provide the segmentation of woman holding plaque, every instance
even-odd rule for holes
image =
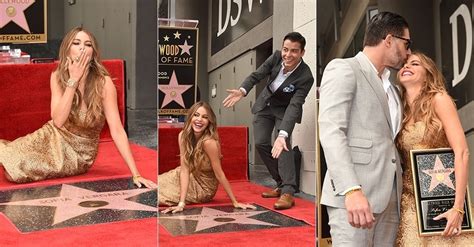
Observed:
[[[445,80],[433,61],[423,53],[413,52],[402,69],[398,73],[398,79],[401,85],[401,93],[404,110],[402,128],[397,138],[397,144],[403,159],[403,188],[401,202],[401,212],[400,225],[397,237],[397,246],[467,246],[474,244],[474,234],[461,234],[461,225],[464,214],[464,203],[468,178],[468,162],[469,152],[463,129],[453,99],[448,95],[445,85]],[[455,185],[455,200],[452,208],[434,218],[434,220],[447,220],[446,226],[441,235],[422,237],[418,234],[414,187],[410,157],[410,150],[419,149],[449,148],[453,149],[455,157],[454,161]]]
[[[209,104],[201,101],[196,103],[188,110],[187,119],[183,129],[178,136],[180,155],[180,161],[181,165],[174,169],[158,176],[159,198],[159,204],[171,206],[161,212],[166,213],[170,212],[174,213],[183,211],[186,204],[193,203],[205,203],[211,201],[215,195],[219,183],[221,184],[232,202],[234,208],[251,209],[255,209],[254,205],[238,203],[233,193],[230,185],[221,167],[221,158],[219,138],[217,132],[216,118],[214,113]]]
[[[116,90],[111,78],[100,60],[98,45],[95,38],[90,32],[78,27],[73,29],[67,33],[61,44],[59,52],[59,62],[56,69],[51,75],[50,83],[51,91],[51,120],[34,132],[11,142],[0,140],[0,164],[5,170],[6,177],[10,182],[23,183],[76,175],[87,172],[94,162],[98,151],[99,138],[103,125],[107,122],[114,142],[118,150],[125,161],[133,177],[133,181],[139,188],[143,185],[150,188],[155,188],[156,184],[151,181],[140,176],[131,152],[127,136],[120,120],[117,102]]]

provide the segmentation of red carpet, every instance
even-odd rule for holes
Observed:
[[[69,245],[74,246],[157,246],[157,222],[156,218],[145,219],[75,227],[49,230],[24,234],[20,233],[9,221],[3,214],[0,214],[0,246],[65,246]],[[130,172],[115,147],[113,142],[104,142],[99,145],[100,154],[92,168],[88,173],[81,175],[26,184],[14,184],[6,181],[3,172],[0,172],[0,186],[3,190],[66,183],[97,180],[124,177],[130,177]],[[148,178],[156,182],[156,175],[157,171],[156,164],[157,157],[155,151],[147,148],[132,144],[131,147],[138,168],[143,176]]]
[[[197,234],[172,237],[164,227],[160,225],[159,234],[159,246],[171,246],[231,246],[273,246],[277,247],[292,246],[315,246],[315,203],[297,198],[296,199],[296,206],[289,210],[277,211],[295,219],[302,220],[312,226],[279,228],[260,230],[253,230],[237,232],[233,232],[206,234]],[[239,202],[256,203],[270,209],[274,206],[275,199],[265,199],[260,196],[261,192],[268,190],[268,188],[247,182],[232,182],[231,186]],[[214,205],[231,204],[223,188],[220,186],[216,196],[212,202],[204,205],[210,206]],[[200,204],[195,206],[202,206],[205,204]]]

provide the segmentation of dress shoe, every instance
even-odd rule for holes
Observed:
[[[268,191],[264,192],[261,194],[263,198],[276,198],[280,197],[281,193],[281,189],[279,188],[275,188],[275,189]]]
[[[274,205],[274,208],[278,210],[289,209],[295,205],[295,203],[292,195],[287,193],[283,193]]]

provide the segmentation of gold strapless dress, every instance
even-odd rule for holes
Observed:
[[[185,200],[185,204],[200,203],[205,203],[211,201],[215,195],[219,184],[209,160],[207,160],[190,173],[189,180],[189,184]],[[173,206],[178,204],[180,195],[180,171],[181,167],[180,166],[158,176],[159,205]]]
[[[416,213],[416,209],[414,193],[414,188],[411,165],[409,154],[410,150],[415,149],[426,149],[450,147],[444,131],[440,132],[440,137],[436,143],[432,145],[423,144],[423,138],[426,126],[424,122],[417,122],[411,125],[410,125],[400,133],[400,142],[402,147],[401,154],[404,159],[403,166],[403,186],[401,202],[401,211],[400,224],[397,236],[396,246],[474,246],[474,234],[467,233],[463,233],[459,236],[452,237],[432,236],[420,237],[418,233],[418,229]]]
[[[81,174],[87,172],[96,158],[100,134],[105,122],[105,118],[103,117],[90,126],[77,126],[68,121],[60,128],[55,127],[51,119],[42,127],[34,132],[10,142],[5,140],[0,140],[0,164],[5,168],[7,180],[18,183],[23,183],[42,180],[52,178],[56,178]]]

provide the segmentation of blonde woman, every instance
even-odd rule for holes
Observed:
[[[397,138],[397,144],[403,159],[403,186],[401,202],[401,211],[400,225],[397,237],[397,246],[471,246],[474,241],[474,234],[461,234],[461,225],[464,212],[464,201],[468,179],[468,163],[469,153],[466,140],[454,102],[445,89],[445,80],[433,61],[423,53],[413,52],[409,57],[406,63],[398,73],[398,79],[401,85],[401,91],[404,110],[402,128]],[[447,224],[442,236],[420,237],[417,228],[414,189],[409,153],[413,149],[423,149],[442,148],[451,146],[455,155],[454,163],[456,180],[455,187],[456,188],[454,205],[446,212],[437,216],[434,220],[447,219]]]
[[[186,204],[195,203],[205,203],[211,201],[215,195],[220,182],[226,192],[235,208],[250,209],[256,209],[253,205],[239,203],[236,199],[233,193],[230,185],[222,169],[219,139],[217,132],[216,118],[214,112],[208,104],[204,102],[197,102],[189,109],[185,126],[178,136],[180,155],[180,166],[173,170],[167,172],[158,176],[159,198],[159,204],[170,206],[161,212],[166,213],[170,212],[174,213],[183,211]]]
[[[133,181],[139,188],[143,185],[150,188],[157,187],[153,182],[142,177],[136,167],[130,148],[127,135],[121,123],[117,103],[116,89],[107,71],[101,63],[97,42],[91,33],[82,28],[75,28],[67,33],[60,46],[58,68],[52,73],[50,82],[51,92],[51,120],[38,130],[28,135],[17,139],[11,142],[0,141],[0,162],[4,167],[7,179],[13,182],[22,183],[81,174],[87,172],[92,165],[97,155],[100,132],[107,120],[111,135],[118,150],[128,166],[133,177]]]

